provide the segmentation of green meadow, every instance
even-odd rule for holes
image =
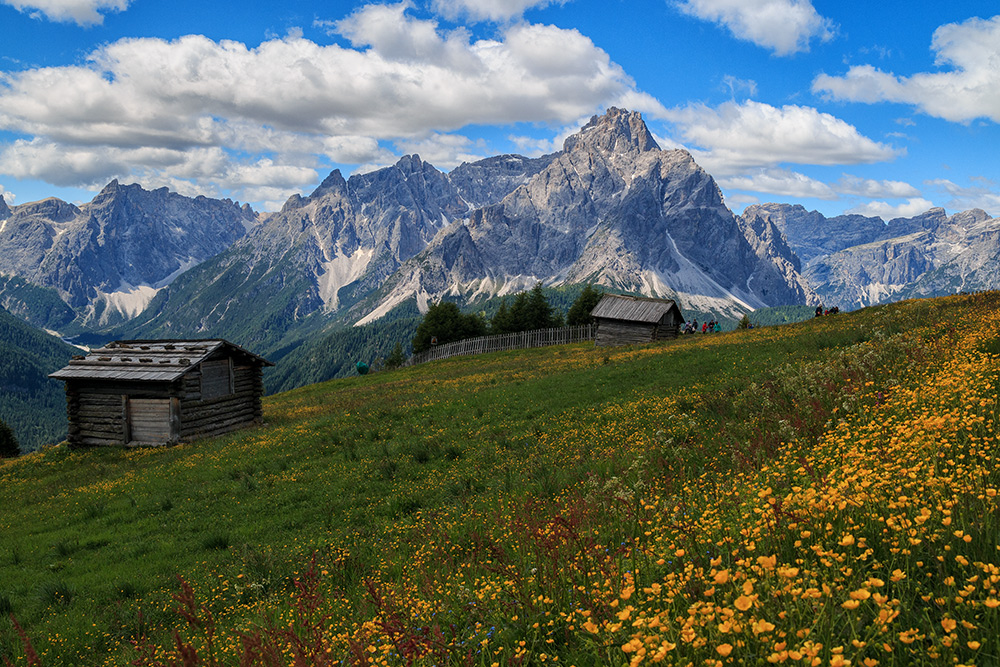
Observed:
[[[0,465],[0,655],[15,664],[46,665],[514,665],[765,664],[1000,664],[1000,517],[996,427],[1000,337],[1000,293],[987,293],[890,305],[791,324],[615,349],[583,344],[460,358],[303,387],[266,398],[264,426],[172,448],[71,450],[57,445]]]

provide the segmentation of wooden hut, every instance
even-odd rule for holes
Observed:
[[[263,392],[262,368],[273,363],[225,340],[128,340],[111,343],[84,356],[75,356],[68,365],[49,376],[66,382],[68,422],[68,440],[71,446],[112,445],[158,445],[178,443],[220,434],[259,422],[262,417],[261,401]]]
[[[637,344],[677,337],[684,320],[679,308],[673,300],[605,294],[590,314],[597,321],[596,346]]]

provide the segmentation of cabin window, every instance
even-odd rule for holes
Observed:
[[[233,372],[231,359],[227,359],[203,362],[201,372],[201,400],[208,400],[234,394]]]

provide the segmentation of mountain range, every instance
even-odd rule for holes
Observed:
[[[964,291],[975,291],[1000,288],[1000,219],[992,218],[983,210],[975,209],[948,216],[943,208],[934,208],[913,218],[897,218],[885,223],[879,218],[847,215],[828,218],[797,205],[765,204],[747,207],[742,217],[749,221],[769,221],[779,229],[802,262],[802,275],[811,288],[828,304],[850,309],[907,298],[944,295]]]
[[[335,170],[308,196],[293,195],[277,213],[258,214],[247,205],[111,182],[91,202],[77,206],[54,198],[12,207],[0,201],[0,305],[34,325],[87,341],[117,337],[224,337],[266,354],[281,356],[325,332],[416,313],[442,297],[473,306],[541,284],[551,288],[592,281],[611,289],[678,299],[684,312],[730,320],[762,307],[824,303],[848,309],[894,299],[998,286],[1000,222],[978,209],[949,216],[940,208],[916,217],[889,220],[852,215],[829,217],[789,204],[754,204],[737,217],[728,209],[713,178],[684,150],[661,150],[638,113],[612,108],[566,139],[561,151],[535,158],[507,154],[461,165],[446,174],[412,154],[387,167],[348,178]]]

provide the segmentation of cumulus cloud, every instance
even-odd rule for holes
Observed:
[[[994,216],[1000,215],[1000,190],[995,182],[984,178],[970,179],[972,184],[964,186],[959,185],[948,179],[936,179],[925,181],[926,186],[951,196],[951,200],[946,203],[947,208],[955,210],[966,210],[976,208],[982,209]]]
[[[587,115],[579,118],[563,127],[551,136],[542,138],[530,136],[509,135],[507,139],[517,147],[520,154],[530,157],[537,157],[562,150],[565,140],[570,136],[580,131],[583,126],[590,120],[591,116]],[[666,144],[658,143],[662,147]]]
[[[700,19],[716,23],[727,28],[735,38],[754,43],[782,56],[808,50],[810,41],[815,38],[825,41],[833,37],[835,28],[832,22],[819,14],[809,0],[681,0],[675,4],[682,12]]]
[[[436,12],[448,18],[454,19],[463,17],[479,21],[504,21],[519,17],[528,9],[544,7],[555,4],[564,4],[566,0],[433,0],[432,6]]]
[[[814,108],[792,105],[777,107],[753,101],[738,104],[730,102],[713,109],[701,104],[667,111],[664,116],[674,124],[684,141],[692,146],[692,152],[700,164],[715,176],[730,176],[745,173],[749,168],[774,167],[783,163],[826,165],[872,163],[890,160],[900,154],[898,150],[863,136],[854,126],[829,114],[820,112]]]
[[[38,18],[44,17],[50,20],[60,22],[72,22],[84,26],[94,25],[103,23],[103,14],[110,11],[124,11],[132,0],[0,0],[4,4],[9,5],[20,11]]]
[[[279,189],[285,199],[289,191],[316,181],[319,175],[313,167],[274,163],[272,159],[239,160],[217,147],[183,150],[149,147],[124,148],[101,146],[72,147],[37,139],[16,141],[0,150],[0,171],[21,179],[37,179],[59,186],[98,189],[114,178],[139,181],[151,188],[166,186],[172,190],[187,195],[229,196],[245,201],[259,201],[257,191]]]
[[[912,217],[924,213],[935,205],[931,202],[922,198],[909,199],[904,203],[893,205],[883,201],[871,201],[849,209],[845,213],[851,214],[858,214],[871,217],[879,217],[885,220],[901,217]]]
[[[418,154],[423,161],[427,162],[440,169],[449,170],[465,162],[473,162],[487,157],[486,147],[481,144],[477,145],[466,136],[455,134],[434,133],[433,135],[417,140],[402,140],[395,142],[395,147],[403,154]]]
[[[755,173],[719,179],[719,185],[726,189],[732,189],[766,193],[774,195],[829,200],[834,200],[839,197],[829,185],[800,173],[783,169],[765,169]]]
[[[900,76],[880,70],[871,65],[852,66],[845,75],[839,77],[822,74],[815,79],[812,86],[814,92],[827,94],[834,99],[866,103],[889,102],[909,104],[929,115],[955,122],[965,122],[984,117],[1000,123],[1000,15],[989,19],[973,18],[964,22],[943,25],[934,32],[930,49],[936,53],[936,63],[943,71],[918,73],[911,76]]]
[[[835,191],[842,194],[874,198],[910,198],[919,197],[920,193],[918,189],[907,183],[899,181],[866,179],[846,174],[832,186]]]
[[[196,163],[221,182],[248,173],[232,155],[253,154],[297,167],[299,175],[327,160],[344,164],[385,163],[390,157],[385,144],[427,144],[441,164],[456,163],[475,153],[448,135],[468,125],[528,122],[565,124],[614,104],[650,112],[663,109],[653,98],[636,90],[633,80],[603,51],[579,31],[521,23],[504,26],[495,39],[473,40],[465,30],[442,30],[436,22],[410,17],[407,4],[365,6],[332,25],[351,45],[321,45],[294,34],[250,48],[243,43],[191,35],[170,41],[155,38],[123,39],[98,48],[80,65],[0,73],[0,128],[28,138],[1,148],[0,170],[63,185],[81,185],[145,168],[152,156],[168,178]]]

